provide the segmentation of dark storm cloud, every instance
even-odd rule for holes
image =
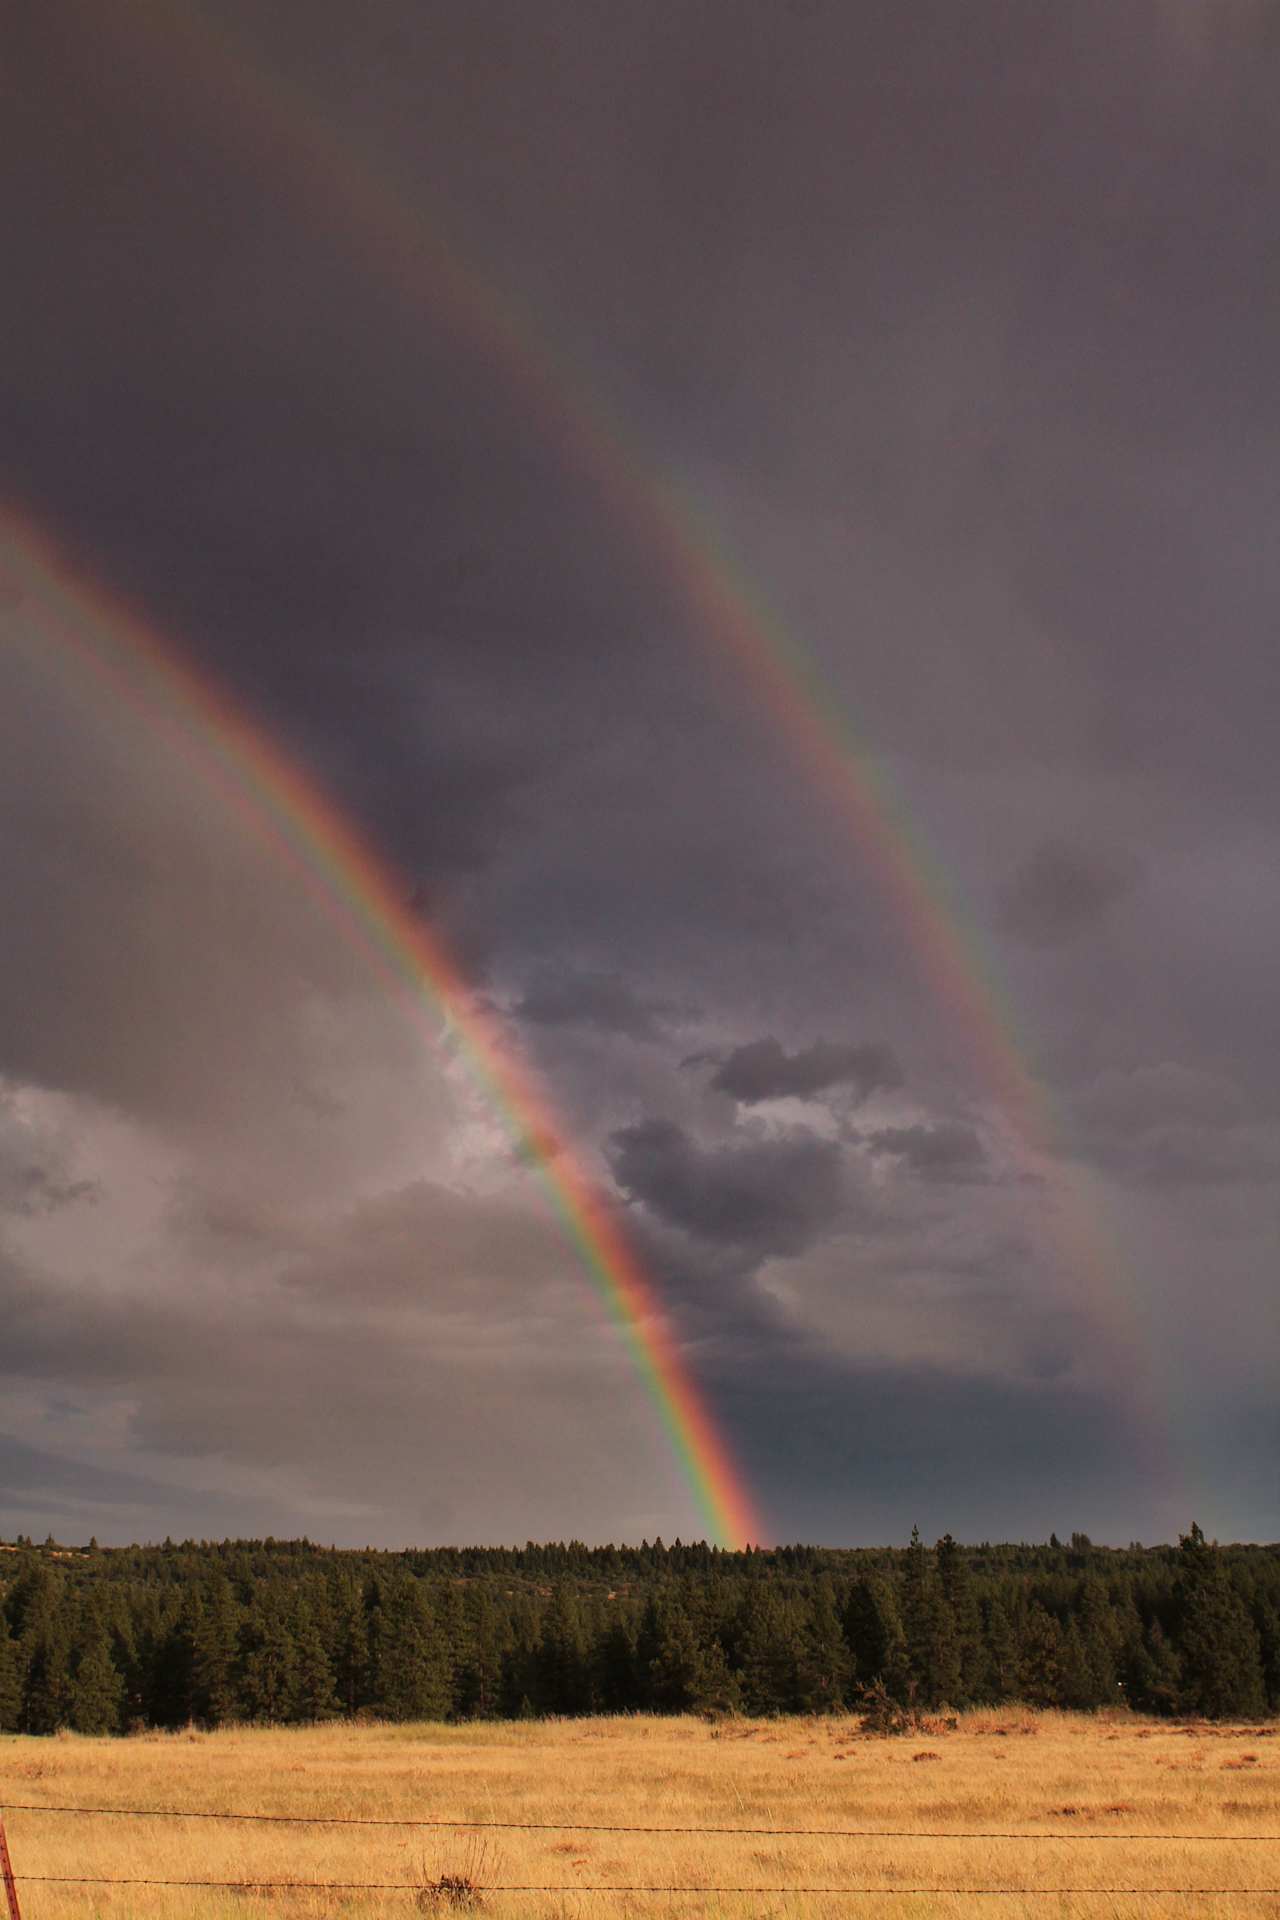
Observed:
[[[710,0],[696,7],[231,0],[184,10],[49,3],[14,11],[1,128],[3,486],[296,752],[404,875],[403,899],[520,1031],[582,1166],[602,1166],[671,1318],[788,1533],[900,1538],[921,1485],[939,1489],[924,1526],[1028,1531],[1148,1532],[1151,1501],[1106,1395],[1085,1388],[1089,1328],[1054,1322],[1041,1197],[995,1179],[983,1156],[1010,1116],[955,1122],[993,1099],[959,926],[998,961],[992,1003],[1060,1104],[1069,1177],[1111,1188],[1137,1313],[1199,1431],[1239,1532],[1275,1527],[1256,1463],[1273,1427],[1213,1420],[1274,1358],[1280,651],[1275,644],[1280,41],[1271,7],[1083,0],[1066,9]],[[165,747],[10,598],[0,609],[0,1069],[21,1089],[69,1089],[65,1127],[0,1142],[13,1239],[28,1247],[3,1344],[21,1391],[104,1405],[154,1478],[195,1460],[188,1510],[284,1534],[303,1509],[376,1536],[677,1529],[642,1419],[613,1434],[611,1350],[574,1337],[572,1272],[459,1054],[401,1002],[200,770],[199,741]],[[841,1141],[744,1125],[753,1104],[786,1096],[845,1106],[907,1083],[911,1120]],[[904,909],[902,872],[937,877],[932,928]],[[421,1409],[430,1402],[447,1465],[423,1488]],[[183,1497],[142,1491],[156,1531],[182,1532]],[[872,1310],[884,1365],[834,1364],[832,1339],[860,1352]],[[1207,1342],[1194,1298],[1210,1270],[1222,1305]],[[255,1479],[286,1463],[268,1524]],[[1171,1291],[1170,1216],[1186,1289]],[[645,1459],[656,1511],[635,1505]]]
[[[894,1089],[902,1085],[902,1072],[894,1051],[886,1045],[841,1043],[821,1039],[790,1055],[777,1038],[771,1035],[735,1048],[721,1063],[710,1084],[746,1105],[781,1097],[811,1098],[836,1086],[849,1086],[860,1101],[877,1091]]]
[[[663,1018],[673,1009],[644,1002],[627,981],[617,975],[563,971],[559,973],[542,973],[526,990],[514,1008],[516,1017],[531,1024],[549,1026],[584,1026],[646,1042],[657,1040],[661,1032]]]
[[[189,1497],[181,1490],[151,1475],[131,1471],[123,1467],[104,1467],[82,1454],[63,1455],[32,1447],[13,1434],[0,1433],[0,1506],[16,1514],[73,1518],[77,1521],[76,1536],[82,1538],[96,1523],[103,1532],[103,1515],[116,1526],[143,1530],[140,1537],[155,1538],[166,1532],[176,1538],[191,1537],[187,1522],[190,1515]],[[242,1502],[207,1492],[201,1495],[201,1505],[214,1526],[243,1525]],[[173,1523],[154,1529],[157,1513]]]
[[[1144,1500],[1141,1471],[1127,1469],[1136,1445],[1132,1426],[1107,1398],[1052,1381],[1016,1384],[924,1366],[839,1366],[812,1354],[782,1355],[776,1367],[722,1387],[718,1402],[743,1437],[744,1464],[769,1510],[787,1512],[789,1539],[904,1539],[915,1522],[928,1540],[948,1530],[968,1539],[984,1535],[985,1486],[1001,1484],[1008,1535],[1041,1536],[1054,1526],[1064,1535],[1077,1525],[1102,1540],[1125,1541],[1134,1505]],[[1171,1511],[1156,1522],[1166,1530],[1177,1518]]]
[[[1084,848],[1052,840],[1041,843],[1023,862],[1004,889],[1001,903],[1002,921],[1006,930],[1033,946],[1052,947],[1071,940],[1100,922],[1112,907],[1132,892],[1138,881],[1138,864],[1113,851]]]
[[[866,1138],[873,1152],[894,1158],[924,1179],[942,1183],[978,1180],[986,1175],[988,1163],[982,1142],[973,1127],[957,1122],[943,1122],[931,1125],[917,1124],[880,1129],[870,1133]]]
[[[610,1138],[610,1164],[619,1189],[632,1200],[640,1202],[663,1219],[700,1238],[753,1249],[759,1254],[797,1252],[834,1226],[850,1203],[840,1147],[800,1129],[773,1138],[745,1139],[726,1145],[704,1148],[681,1127],[667,1120],[650,1119],[616,1130]]]
[[[1071,1147],[1081,1157],[1127,1183],[1173,1191],[1203,1186],[1268,1185],[1280,1174],[1280,1127],[1273,1112],[1261,1111],[1240,1086],[1218,1074],[1167,1062],[1129,1072],[1111,1068],[1074,1096]]]

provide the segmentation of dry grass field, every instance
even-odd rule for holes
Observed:
[[[848,1913],[895,1920],[995,1913],[1008,1920],[1050,1915],[1280,1917],[1280,1898],[1244,1889],[1280,1885],[1280,1848],[1243,1837],[1280,1831],[1280,1741],[1276,1730],[995,1711],[962,1716],[958,1726],[892,1739],[863,1738],[849,1721],[706,1722],[639,1719],[471,1726],[381,1726],[147,1735],[127,1740],[0,1738],[0,1802],[271,1811],[309,1815],[749,1827],[772,1830],[755,1836],[496,1831],[477,1833],[69,1817],[10,1810],[6,1818],[25,1920],[82,1920],[94,1916],[218,1920],[269,1913],[281,1920],[463,1910],[429,1884],[470,1877],[482,1887],[479,1910],[496,1918],[770,1916],[807,1920]],[[281,1879],[410,1882],[412,1891],[231,1893],[166,1887],[52,1885],[22,1877],[65,1874],[232,1880]],[[942,1830],[946,1840],[771,1837],[780,1827],[887,1827],[907,1836]],[[1237,1888],[1224,1894],[1053,1893],[1051,1888]],[[763,1892],[764,1888],[875,1889],[856,1898]],[[586,1892],[608,1886],[683,1887],[686,1893]],[[960,1838],[963,1831],[1001,1831],[1031,1839]],[[494,1891],[501,1884],[558,1888],[546,1893]],[[718,1885],[763,1890],[717,1895]]]

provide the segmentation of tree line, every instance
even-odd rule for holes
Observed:
[[[1195,1525],[1176,1548],[1098,1548],[1080,1533],[1065,1544],[959,1546],[948,1534],[929,1549],[915,1532],[907,1549],[833,1550],[798,1546],[731,1554],[700,1543],[593,1549],[577,1543],[509,1549],[349,1551],[275,1540],[111,1549],[5,1544],[0,1552],[0,1730],[42,1734],[69,1727],[87,1733],[244,1722],[299,1723],[338,1718],[473,1719],[625,1712],[820,1713],[872,1706],[880,1714],[1013,1701],[1084,1710],[1127,1704],[1150,1714],[1253,1718],[1280,1712],[1280,1547],[1218,1547]]]

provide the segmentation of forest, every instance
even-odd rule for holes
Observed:
[[[863,1712],[867,1724],[891,1730],[897,1714],[1014,1701],[1086,1711],[1127,1706],[1158,1715],[1255,1718],[1280,1712],[1280,1546],[1216,1545],[1195,1524],[1177,1546],[1102,1548],[1080,1533],[1044,1544],[959,1545],[947,1534],[930,1549],[915,1532],[907,1548],[832,1549],[797,1546],[729,1552],[699,1544],[588,1547],[577,1542],[512,1549],[338,1550],[300,1541],[189,1542],[119,1548],[0,1543],[0,1730],[40,1734],[360,1718],[461,1720],[635,1712],[727,1714]]]

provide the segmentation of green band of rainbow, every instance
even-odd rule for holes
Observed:
[[[34,614],[44,635],[109,681],[117,695],[143,715],[148,725],[176,734],[201,772],[264,833],[410,1008],[445,1013],[471,1072],[537,1173],[572,1246],[621,1334],[715,1543],[738,1548],[763,1537],[753,1502],[681,1353],[668,1315],[608,1204],[559,1125],[547,1094],[486,1010],[480,1007],[438,936],[404,905],[408,890],[403,880],[319,786],[228,694],[104,588],[77,580],[30,520],[10,510],[0,512],[0,576]]]

